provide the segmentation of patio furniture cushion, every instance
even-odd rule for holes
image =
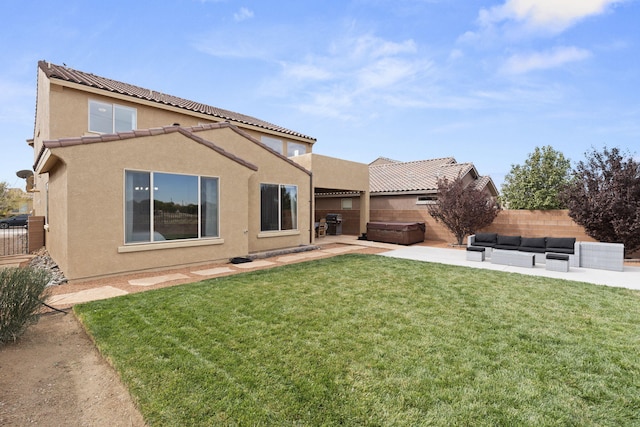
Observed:
[[[475,236],[474,246],[494,247],[497,242],[497,233],[476,233]]]
[[[518,250],[526,252],[540,253],[544,253],[546,248],[546,238],[542,237],[543,238],[528,238],[522,237],[520,245]]]
[[[576,238],[558,238],[548,237],[546,245],[546,252],[562,253],[567,254],[574,254],[574,250]]]
[[[514,250],[518,250],[521,243],[521,236],[517,236],[497,235],[497,243],[494,247],[495,249]]]
[[[480,252],[485,252],[485,247],[474,246],[470,246],[466,248],[467,251]]]
[[[569,255],[565,254],[551,253],[547,253],[546,255],[546,259],[549,260],[569,261]]]

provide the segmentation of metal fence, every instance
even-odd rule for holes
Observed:
[[[24,227],[10,227],[8,228],[0,228],[0,256],[19,255],[28,253],[28,230]]]

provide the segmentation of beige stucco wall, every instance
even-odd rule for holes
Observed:
[[[259,252],[310,244],[312,239],[311,232],[311,193],[309,172],[283,157],[275,154],[260,144],[255,143],[229,128],[198,132],[198,136],[206,139],[237,156],[258,166],[258,171],[253,173],[249,180],[249,210],[248,214],[249,228],[248,235],[250,252]],[[296,185],[298,189],[298,230],[278,232],[260,232],[260,187],[261,183],[275,184]]]
[[[63,268],[68,257],[68,252],[69,242],[67,238],[68,226],[67,204],[68,206],[67,165],[63,162],[58,162],[51,171],[51,179],[48,183],[48,186],[42,186],[42,189],[37,194],[42,197],[44,206],[48,198],[50,202],[48,211],[43,212],[48,214],[47,221],[58,226],[52,228],[46,225],[45,238],[45,243],[48,251],[57,262]]]
[[[361,163],[315,154],[307,154],[293,157],[292,160],[313,172],[313,183],[315,188],[336,189],[343,191],[369,191],[369,174],[368,165]]]
[[[157,128],[177,123],[185,127],[214,122],[210,116],[82,86],[71,82],[51,81],[38,69],[38,93],[34,139],[34,160],[41,159],[36,168],[36,191],[34,195],[34,215],[47,215],[48,229],[46,233],[47,248],[71,280],[143,270],[221,260],[252,253],[310,244],[312,237],[310,175],[307,171],[255,143],[264,135],[283,140],[284,150],[289,142],[303,143],[311,153],[314,140],[280,133],[241,123],[242,132],[235,132],[229,128],[197,133],[242,159],[259,166],[257,173],[178,133],[156,137],[140,137],[132,140],[55,148],[40,157],[43,141],[92,135],[88,130],[89,99],[137,108],[137,129]],[[124,246],[124,172],[125,168],[220,177],[221,205],[221,244],[208,245],[173,242],[149,245],[149,250],[132,251],[129,245]],[[293,231],[260,233],[260,183],[292,184],[298,186],[298,229]],[[45,190],[50,179],[49,191]]]
[[[51,125],[51,132],[45,139],[55,139],[88,135],[88,113],[90,100],[116,104],[137,109],[137,129],[146,129],[165,126],[170,126],[177,123],[181,126],[186,127],[225,121],[226,120],[170,106],[103,91],[57,80],[49,81],[39,69],[42,78],[40,84],[44,87],[50,86],[51,121],[42,124],[43,129]],[[292,135],[284,135],[277,132],[241,123],[234,123],[252,136],[258,139],[263,135],[282,140],[284,144],[290,141],[306,145],[307,152],[311,152],[314,141]],[[43,102],[48,102],[45,95]]]
[[[56,196],[51,205],[47,248],[70,280],[78,280],[128,272],[204,263],[245,255],[249,252],[248,241],[245,231],[248,227],[248,183],[252,170],[178,133],[152,137],[143,137],[130,140],[56,148],[51,151],[67,166],[51,170],[50,197]],[[220,239],[209,239],[128,245],[124,245],[124,173],[126,169],[211,176],[220,177]],[[66,199],[57,200],[57,195],[66,193]]]
[[[358,202],[358,215],[356,216],[349,212],[343,215],[343,233],[348,234],[354,234],[359,235],[366,232],[366,225],[369,221],[369,167],[365,164],[311,153],[291,158],[291,159],[313,172],[312,180],[315,193],[320,192],[355,192],[359,194],[353,198]],[[323,210],[317,206],[319,198],[313,202],[312,209],[317,219],[326,216],[327,211]]]

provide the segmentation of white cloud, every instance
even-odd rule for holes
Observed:
[[[339,39],[333,41],[330,48],[331,55],[345,55],[353,59],[372,59],[407,54],[415,54],[417,51],[417,46],[414,40],[410,39],[400,42],[387,41],[372,34],[364,34],[353,37],[349,36]]]
[[[254,12],[247,8],[246,7],[242,7],[239,11],[234,14],[234,19],[237,23],[238,22],[253,18],[254,16]]]
[[[462,50],[458,49],[454,49],[450,51],[448,59],[451,61],[454,61],[464,57],[464,53]]]
[[[411,79],[419,72],[422,67],[419,62],[407,61],[394,58],[383,58],[364,67],[356,71],[357,81],[361,89],[371,90],[382,88],[387,88]]]
[[[416,43],[410,39],[398,42],[383,39],[370,33],[338,38],[331,42],[325,54],[309,55],[300,60],[294,59],[281,62],[282,74],[266,86],[279,91],[280,96],[297,99],[297,109],[311,114],[348,120],[363,116],[375,114],[365,110],[371,108],[375,110],[393,102],[397,108],[403,102],[414,105],[418,96],[415,89],[411,85],[431,70],[432,63],[419,55]]]
[[[556,68],[568,63],[585,60],[591,56],[591,52],[587,50],[574,47],[559,47],[545,52],[537,52],[525,54],[516,54],[507,59],[502,68],[503,72],[509,74],[522,74],[530,71]]]
[[[489,27],[497,23],[502,23],[506,21],[513,21],[523,24],[529,29],[555,32],[560,32],[573,25],[579,21],[590,16],[598,15],[606,12],[613,6],[628,0],[507,0],[504,4],[487,9],[481,9],[479,16],[479,22],[484,27]]]
[[[295,64],[282,63],[283,70],[283,74],[297,80],[307,80],[311,81],[316,80],[316,81],[327,80],[333,77],[333,73],[329,70],[310,64]]]

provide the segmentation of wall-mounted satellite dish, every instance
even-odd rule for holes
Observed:
[[[16,174],[19,178],[26,179],[31,176],[33,176],[33,171],[29,170],[21,170],[17,172],[16,173]]]

